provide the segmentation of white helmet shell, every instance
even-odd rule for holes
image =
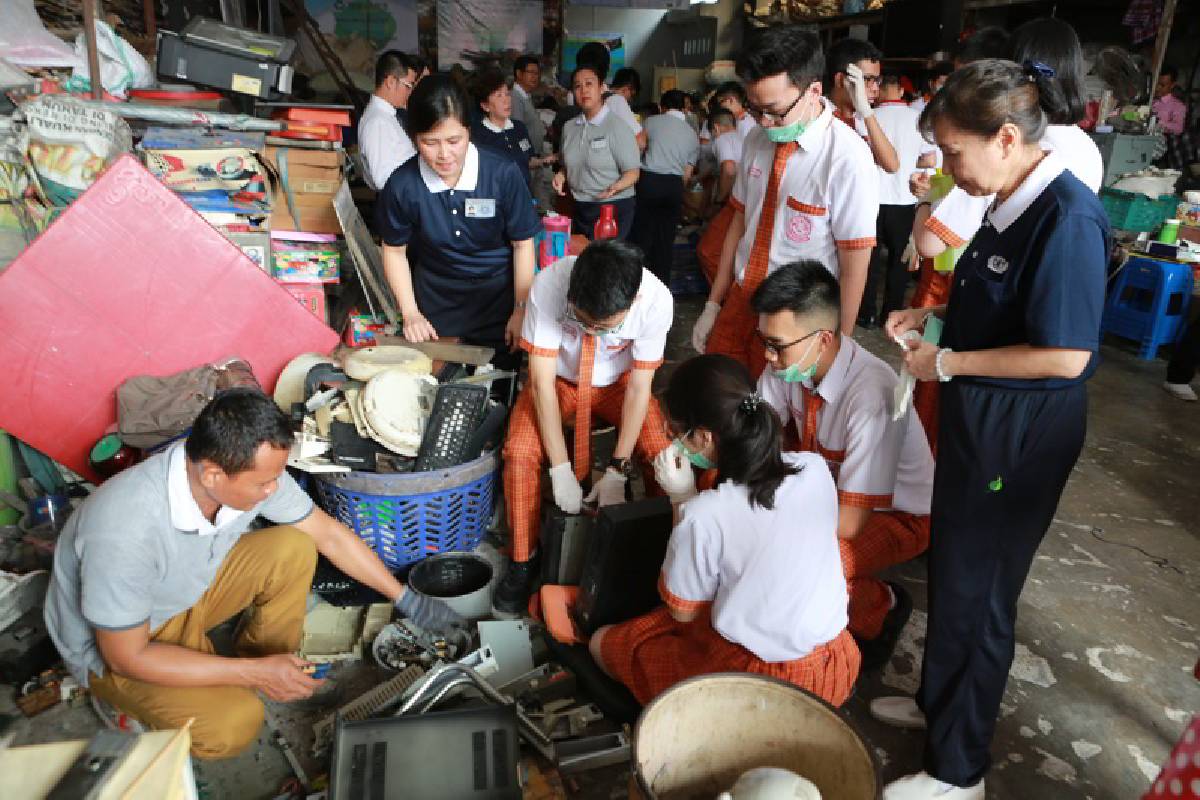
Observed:
[[[762,767],[749,770],[742,774],[732,788],[719,796],[718,800],[821,800],[821,795],[815,785],[808,780],[786,769],[770,767]]]
[[[437,381],[429,374],[417,375],[398,369],[385,369],[370,379],[360,396],[362,419],[374,439],[397,454],[412,457],[417,455],[436,395]]]
[[[349,378],[360,381],[368,381],[384,370],[397,370],[417,375],[429,375],[432,370],[432,361],[428,356],[413,348],[396,345],[384,345],[357,349],[346,355],[343,361],[343,369]]]

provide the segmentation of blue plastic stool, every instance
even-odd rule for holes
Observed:
[[[1161,345],[1174,343],[1185,329],[1192,292],[1193,277],[1190,265],[1136,256],[1128,261],[1116,279],[1107,298],[1102,325],[1102,330],[1140,343],[1139,358],[1154,360]]]

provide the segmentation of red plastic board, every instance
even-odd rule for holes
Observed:
[[[87,464],[88,451],[116,418],[115,390],[124,379],[137,375],[167,375],[234,354],[248,360],[260,382],[269,392],[288,360],[304,352],[328,352],[338,344],[338,335],[311,314],[233,245],[128,154],[116,162],[0,275],[0,363],[4,364],[6,385],[0,405],[0,426],[81,474],[95,479]]]

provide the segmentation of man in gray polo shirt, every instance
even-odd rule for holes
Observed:
[[[235,754],[256,739],[265,712],[257,692],[277,702],[304,699],[322,684],[305,674],[306,663],[293,654],[300,642],[307,597],[318,552],[351,577],[379,591],[420,626],[439,631],[463,622],[445,604],[404,588],[356,534],[315,507],[284,469],[293,437],[287,419],[270,398],[255,390],[233,389],[218,396],[198,415],[188,439],[103,483],[70,517],[59,540],[44,614],[51,635],[72,674],[100,700],[152,728],[176,728],[193,718],[192,752],[199,757],[217,758]],[[234,657],[217,656],[206,632],[243,611]],[[250,524],[261,515],[278,526],[247,533]]]
[[[665,284],[669,285],[675,235],[681,216],[684,188],[691,179],[699,154],[699,138],[687,122],[683,111],[686,101],[686,95],[681,90],[673,89],[663,93],[659,103],[663,113],[648,118],[644,124],[648,142],[636,191],[637,209],[630,241],[640,247],[647,256],[648,267]]]

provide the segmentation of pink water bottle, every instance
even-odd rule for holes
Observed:
[[[618,225],[615,216],[615,207],[610,204],[602,205],[601,214],[594,227],[594,241],[617,238],[619,231]]]

